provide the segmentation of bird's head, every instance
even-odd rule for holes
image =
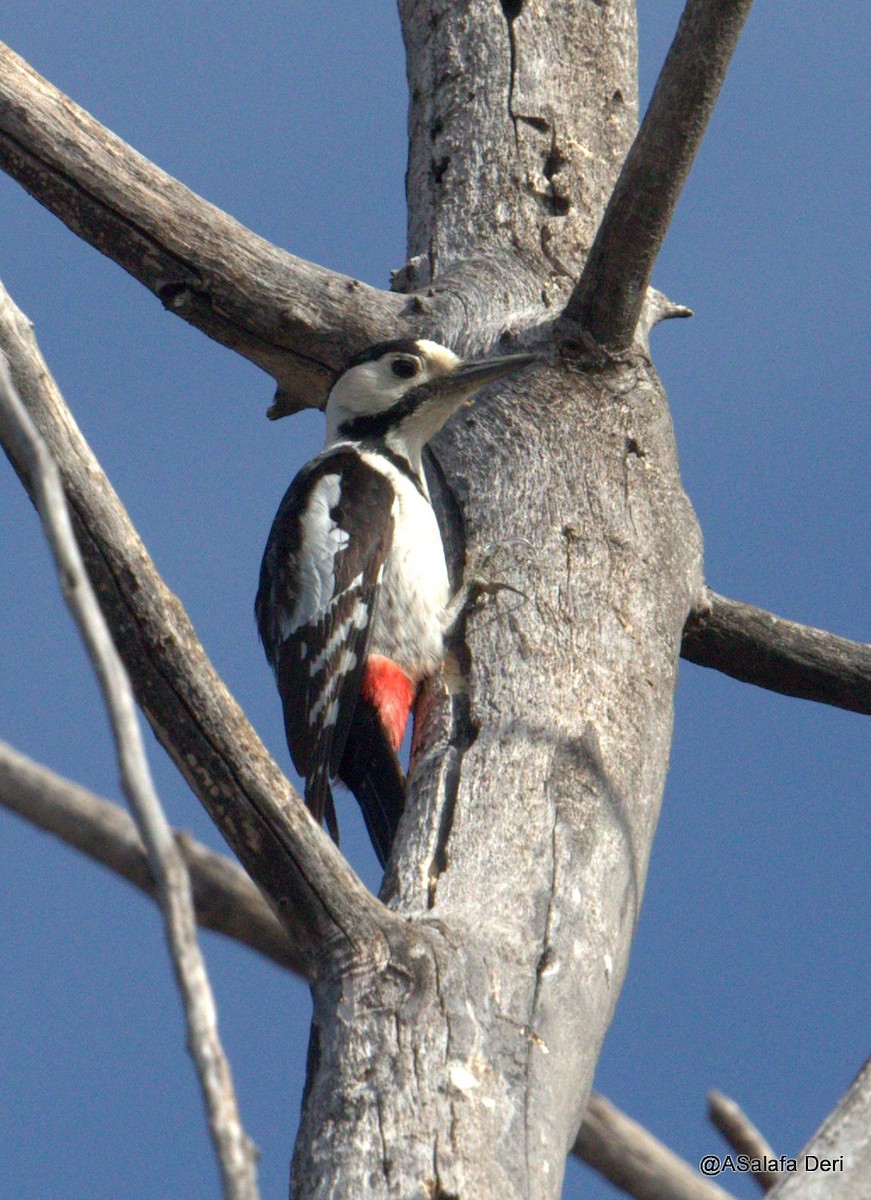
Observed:
[[[326,405],[327,445],[339,439],[379,438],[414,462],[418,461],[422,448],[443,426],[460,405],[482,387],[535,361],[538,356],[525,353],[479,360],[463,360],[446,347],[425,339],[406,339],[381,343],[359,353],[349,363],[332,388]]]

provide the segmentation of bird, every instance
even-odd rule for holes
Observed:
[[[418,689],[443,664],[445,635],[462,609],[463,594],[451,595],[443,543],[423,469],[422,451],[458,408],[482,387],[530,364],[536,356],[527,352],[466,361],[443,345],[423,338],[383,341],[352,356],[333,384],[326,403],[326,446],[293,479],[278,508],[264,551],[255,606],[259,634],[281,698],[287,740],[293,764],[305,783],[304,798],[311,815],[339,841],[331,782],[337,778],[356,796],[381,867],[386,865],[405,801],[406,781],[398,754]]]

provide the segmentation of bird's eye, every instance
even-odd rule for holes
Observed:
[[[417,360],[411,357],[402,357],[394,359],[391,363],[391,369],[393,374],[398,377],[404,379],[409,379],[415,376],[418,372],[419,368],[419,364]]]

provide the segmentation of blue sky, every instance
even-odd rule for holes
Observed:
[[[685,483],[705,531],[708,581],[717,591],[857,639],[869,639],[868,581],[867,198],[867,6],[758,0],[653,280],[697,317],[658,329],[652,349],[672,402]],[[671,773],[627,983],[600,1064],[596,1087],[692,1161],[721,1146],[703,1118],[708,1087],[732,1093],[782,1153],[796,1152],[844,1090],[869,1051],[868,723],[858,716],[762,692],[684,663],[681,671]],[[37,0],[4,14],[0,35],[49,78],[147,156],[267,238],[302,256],[383,287],[404,256],[405,83],[398,23],[391,3],[232,6],[225,3],[93,4]],[[286,482],[323,437],[318,413],[269,424],[270,379],[162,310],[158,302],[4,178],[0,179],[0,277],[30,317],[61,388],[169,583],[183,599],[214,662],[281,763],[288,764],[274,688],[255,636],[252,605],[262,545]],[[22,1200],[219,1194],[157,913],[127,886],[0,811],[0,1193]],[[119,794],[105,720],[73,628],[62,607],[35,517],[6,461],[0,464],[0,599],[5,625],[0,656],[0,737],[110,798]],[[252,954],[208,934],[204,939],[246,1124],[260,1148],[263,1198],[284,1197],[300,1098],[309,1012],[307,989]],[[218,849],[222,841],[153,742],[151,761],[169,817]],[[641,0],[642,93],[647,96],[681,8],[670,0]],[[341,813],[345,852],[371,886],[377,870],[351,802]],[[612,1188],[570,1164],[565,1196],[606,1198]],[[755,1195],[750,1180],[721,1179],[740,1198]]]

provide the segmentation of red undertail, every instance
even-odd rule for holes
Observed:
[[[361,690],[362,697],[374,706],[395,750],[399,749],[404,735],[415,692],[414,685],[402,669],[394,661],[379,655],[369,655],[365,666]]]

